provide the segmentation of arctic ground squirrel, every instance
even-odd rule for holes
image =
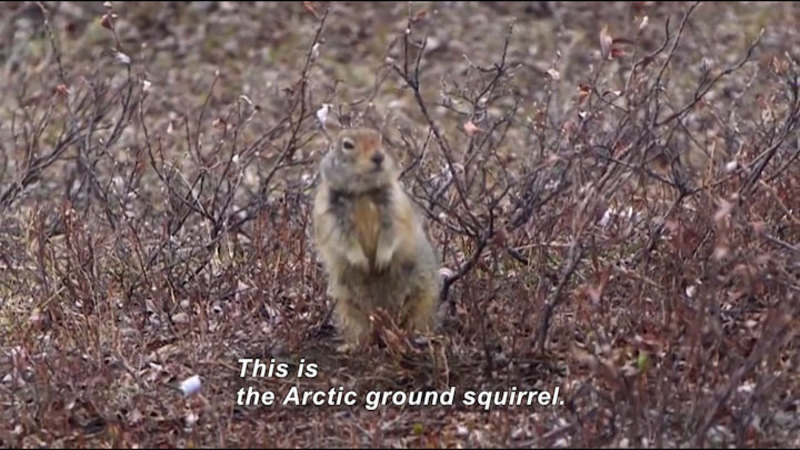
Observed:
[[[432,331],[436,325],[436,313],[441,284],[436,253],[424,229],[421,217],[399,182],[399,171],[395,159],[383,148],[381,133],[373,129],[355,128],[340,130],[320,164],[320,183],[314,198],[313,233],[316,246],[327,275],[327,294],[336,301],[335,314],[347,348],[352,348],[370,340],[370,315],[381,307],[400,327],[421,333]]]

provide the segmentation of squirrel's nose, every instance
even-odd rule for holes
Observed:
[[[376,166],[380,166],[384,159],[384,155],[381,153],[376,153],[372,156],[371,160]]]

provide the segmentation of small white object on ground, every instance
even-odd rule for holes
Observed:
[[[181,382],[180,388],[184,395],[187,396],[196,393],[201,387],[201,381],[199,375],[194,375],[188,378]]]

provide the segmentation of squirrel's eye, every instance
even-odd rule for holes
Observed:
[[[342,146],[344,150],[350,151],[354,149],[355,147],[354,143],[349,139],[344,139],[342,143]]]

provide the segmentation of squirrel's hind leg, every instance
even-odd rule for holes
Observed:
[[[406,301],[404,307],[404,325],[409,329],[422,334],[434,332],[436,327],[437,322],[436,318],[438,298],[438,292],[434,292],[434,289],[421,289],[410,296]]]
[[[367,314],[351,302],[344,298],[338,298],[335,309],[341,333],[345,343],[344,348],[349,349],[357,347],[367,341],[370,335],[370,322]]]

